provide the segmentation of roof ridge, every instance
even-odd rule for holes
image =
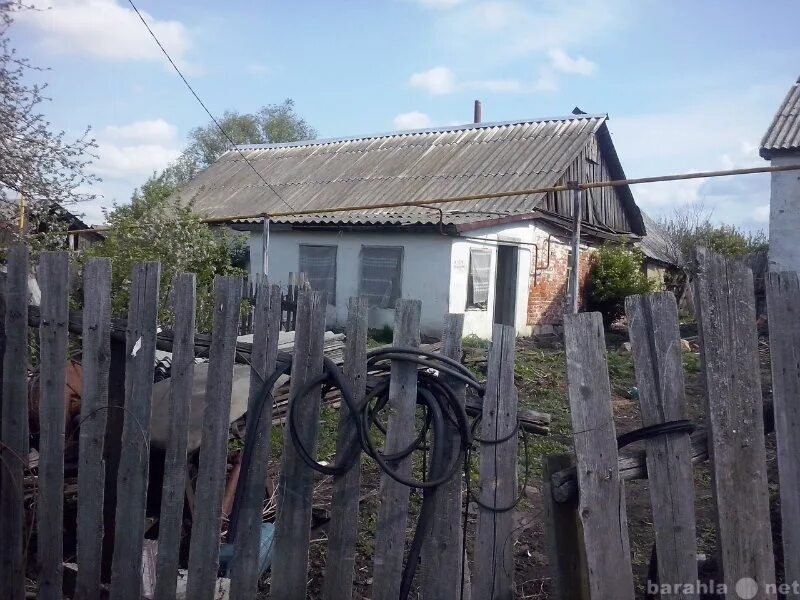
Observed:
[[[239,144],[238,149],[243,150],[250,150],[322,145],[352,141],[418,135],[429,133],[442,133],[480,129],[545,122],[588,120],[599,119],[603,121],[608,119],[608,113],[572,115],[550,117],[544,117],[491,122],[473,123],[425,128],[402,130],[369,134],[355,135],[307,140],[293,142],[258,144]]]

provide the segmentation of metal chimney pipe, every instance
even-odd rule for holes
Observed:
[[[482,108],[481,101],[476,99],[474,102],[474,123],[476,124],[481,123],[482,119]]]

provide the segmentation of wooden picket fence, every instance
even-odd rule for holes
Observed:
[[[157,317],[160,266],[157,262],[137,265],[133,270],[123,353],[114,351],[120,334],[110,315],[111,274],[108,259],[90,259],[84,270],[81,335],[83,378],[79,448],[75,598],[95,599],[106,593],[112,600],[139,600],[142,587],[142,563],[149,462],[149,431],[155,350],[158,344]],[[37,270],[42,293],[39,322],[41,393],[35,561],[27,561],[28,536],[22,492],[29,454],[27,368],[29,322],[27,284],[30,263],[26,246],[9,249],[3,302],[2,423],[0,520],[0,599],[25,599],[26,577],[38,582],[39,599],[63,598],[64,446],[65,442],[64,389],[70,328],[76,327],[68,308],[68,255],[61,252],[43,252]],[[490,350],[481,436],[506,441],[483,446],[480,457],[480,500],[471,569],[462,563],[462,477],[456,477],[440,490],[434,528],[425,545],[419,581],[421,597],[451,600],[462,598],[462,573],[472,572],[471,598],[511,599],[513,593],[512,514],[484,508],[508,505],[516,494],[516,393],[513,380],[515,330],[497,325]],[[216,277],[214,284],[214,319],[209,352],[210,360],[188,564],[187,597],[193,600],[211,600],[217,591],[222,499],[225,484],[229,408],[243,286],[240,278]],[[184,505],[188,419],[196,347],[194,274],[183,274],[175,278],[171,407],[159,520],[155,599],[175,598]],[[270,598],[306,599],[314,474],[300,458],[287,434],[283,451],[272,568]],[[270,446],[271,406],[266,406],[257,433],[257,442],[242,499],[230,580],[230,599],[254,599],[258,580],[259,535]],[[359,516],[360,468],[334,478],[323,596],[330,600],[347,600],[353,597],[354,562]],[[384,474],[380,483],[371,598],[391,600],[398,598],[409,509],[409,489]],[[296,299],[296,331],[291,388],[293,394],[322,369],[326,302],[322,293],[300,289]],[[260,382],[275,368],[282,309],[281,288],[261,279],[256,287],[249,406],[254,407]],[[416,367],[399,362],[391,368],[390,414],[384,451],[390,452],[410,444],[416,399]],[[364,393],[367,379],[367,301],[361,297],[350,299],[344,369],[357,396]],[[402,299],[397,303],[394,345],[418,347],[421,302]],[[299,408],[297,433],[308,449],[316,447],[319,430],[319,390],[312,390]],[[448,315],[443,324],[443,354],[460,359],[463,315]],[[345,404],[341,408],[338,448],[354,434]],[[119,438],[118,467],[104,461],[104,444],[113,444]],[[110,580],[100,567],[113,539]],[[110,434],[113,420],[121,418],[121,435]],[[460,401],[465,402],[464,384],[453,383]],[[111,522],[107,518],[109,500],[115,508]],[[124,391],[123,403],[110,390]],[[110,499],[106,479],[114,479]]]
[[[575,467],[569,455],[546,457],[544,486],[554,597],[564,600],[607,599],[626,600],[635,598],[623,481],[646,477],[651,498],[657,562],[656,598],[699,598],[704,588],[698,584],[694,497],[693,463],[711,459],[717,520],[718,582],[727,588],[727,598],[777,599],[775,556],[771,532],[764,421],[769,416],[763,407],[752,272],[741,263],[699,249],[696,287],[702,364],[707,396],[705,430],[660,434],[646,440],[645,454],[618,454],[602,322],[597,312],[567,316],[565,332],[570,403],[575,445]],[[796,272],[768,273],[766,283],[769,312],[774,418],[777,440],[785,572],[784,585],[800,581],[800,292]],[[671,292],[629,297],[625,304],[644,427],[686,419],[680,335],[676,302]]]
[[[301,290],[310,290],[310,285],[305,273],[299,273],[289,272],[288,282],[281,296],[281,331],[294,331],[296,327],[297,309],[297,303],[298,295]],[[255,300],[259,282],[263,276],[244,277],[242,283],[243,287],[242,296],[243,300],[248,300],[243,305],[239,323],[239,335],[254,334],[255,314]]]

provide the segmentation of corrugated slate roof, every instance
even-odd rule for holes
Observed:
[[[789,91],[783,103],[774,118],[761,143],[760,151],[761,157],[768,158],[785,151],[800,150],[800,78]]]
[[[645,229],[645,235],[641,240],[640,247],[645,256],[651,259],[672,265],[676,263],[671,256],[670,249],[671,245],[665,231],[646,213],[640,210]]]
[[[295,210],[312,210],[352,205],[365,206],[552,186],[558,181],[574,158],[606,121],[607,115],[579,115],[566,117],[495,123],[487,123],[390,133],[370,136],[241,147],[242,152],[264,178]],[[179,195],[183,201],[193,200],[195,209],[210,218],[286,211],[290,209],[258,177],[237,152],[229,151],[197,176]],[[308,215],[279,219],[275,222],[365,224],[434,224],[439,222],[439,210],[422,207],[398,207],[349,212]],[[445,224],[466,223],[530,213],[544,195],[543,194],[459,202],[443,205]]]

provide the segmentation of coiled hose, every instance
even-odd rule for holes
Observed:
[[[400,600],[406,600],[409,596],[424,540],[433,526],[435,497],[438,488],[457,474],[474,440],[480,443],[499,443],[516,435],[517,428],[501,440],[479,440],[473,433],[481,417],[470,423],[466,412],[449,382],[458,382],[472,388],[480,396],[484,396],[484,388],[467,369],[456,360],[417,348],[385,347],[367,353],[367,368],[369,372],[389,373],[392,362],[414,365],[417,369],[417,405],[423,407],[424,417],[418,434],[409,445],[389,454],[380,452],[369,433],[373,427],[385,435],[386,431],[378,418],[389,402],[389,377],[384,377],[360,399],[355,398],[349,382],[340,368],[328,358],[323,358],[323,373],[310,379],[290,397],[287,419],[289,434],[298,454],[309,467],[322,474],[334,476],[344,474],[356,464],[361,451],[376,461],[384,473],[402,485],[423,490],[423,501],[401,580]],[[332,464],[319,463],[298,436],[297,408],[318,385],[325,389],[338,388],[357,432]],[[263,384],[258,397],[254,417],[248,415],[245,443],[243,451],[241,473],[247,477],[254,447],[255,433],[258,429],[264,406],[271,400],[273,387],[280,376],[291,373],[292,356],[283,352],[278,359],[278,366]],[[398,463],[418,450],[428,452],[430,456],[421,481],[401,473]],[[446,453],[445,445],[453,439],[448,433],[448,422],[458,433],[459,452]],[[229,528],[229,542],[235,539],[239,511],[237,493]],[[478,501],[484,508],[498,512],[510,510],[517,504],[498,508],[486,506]],[[453,457],[446,464],[445,456],[450,453]]]

